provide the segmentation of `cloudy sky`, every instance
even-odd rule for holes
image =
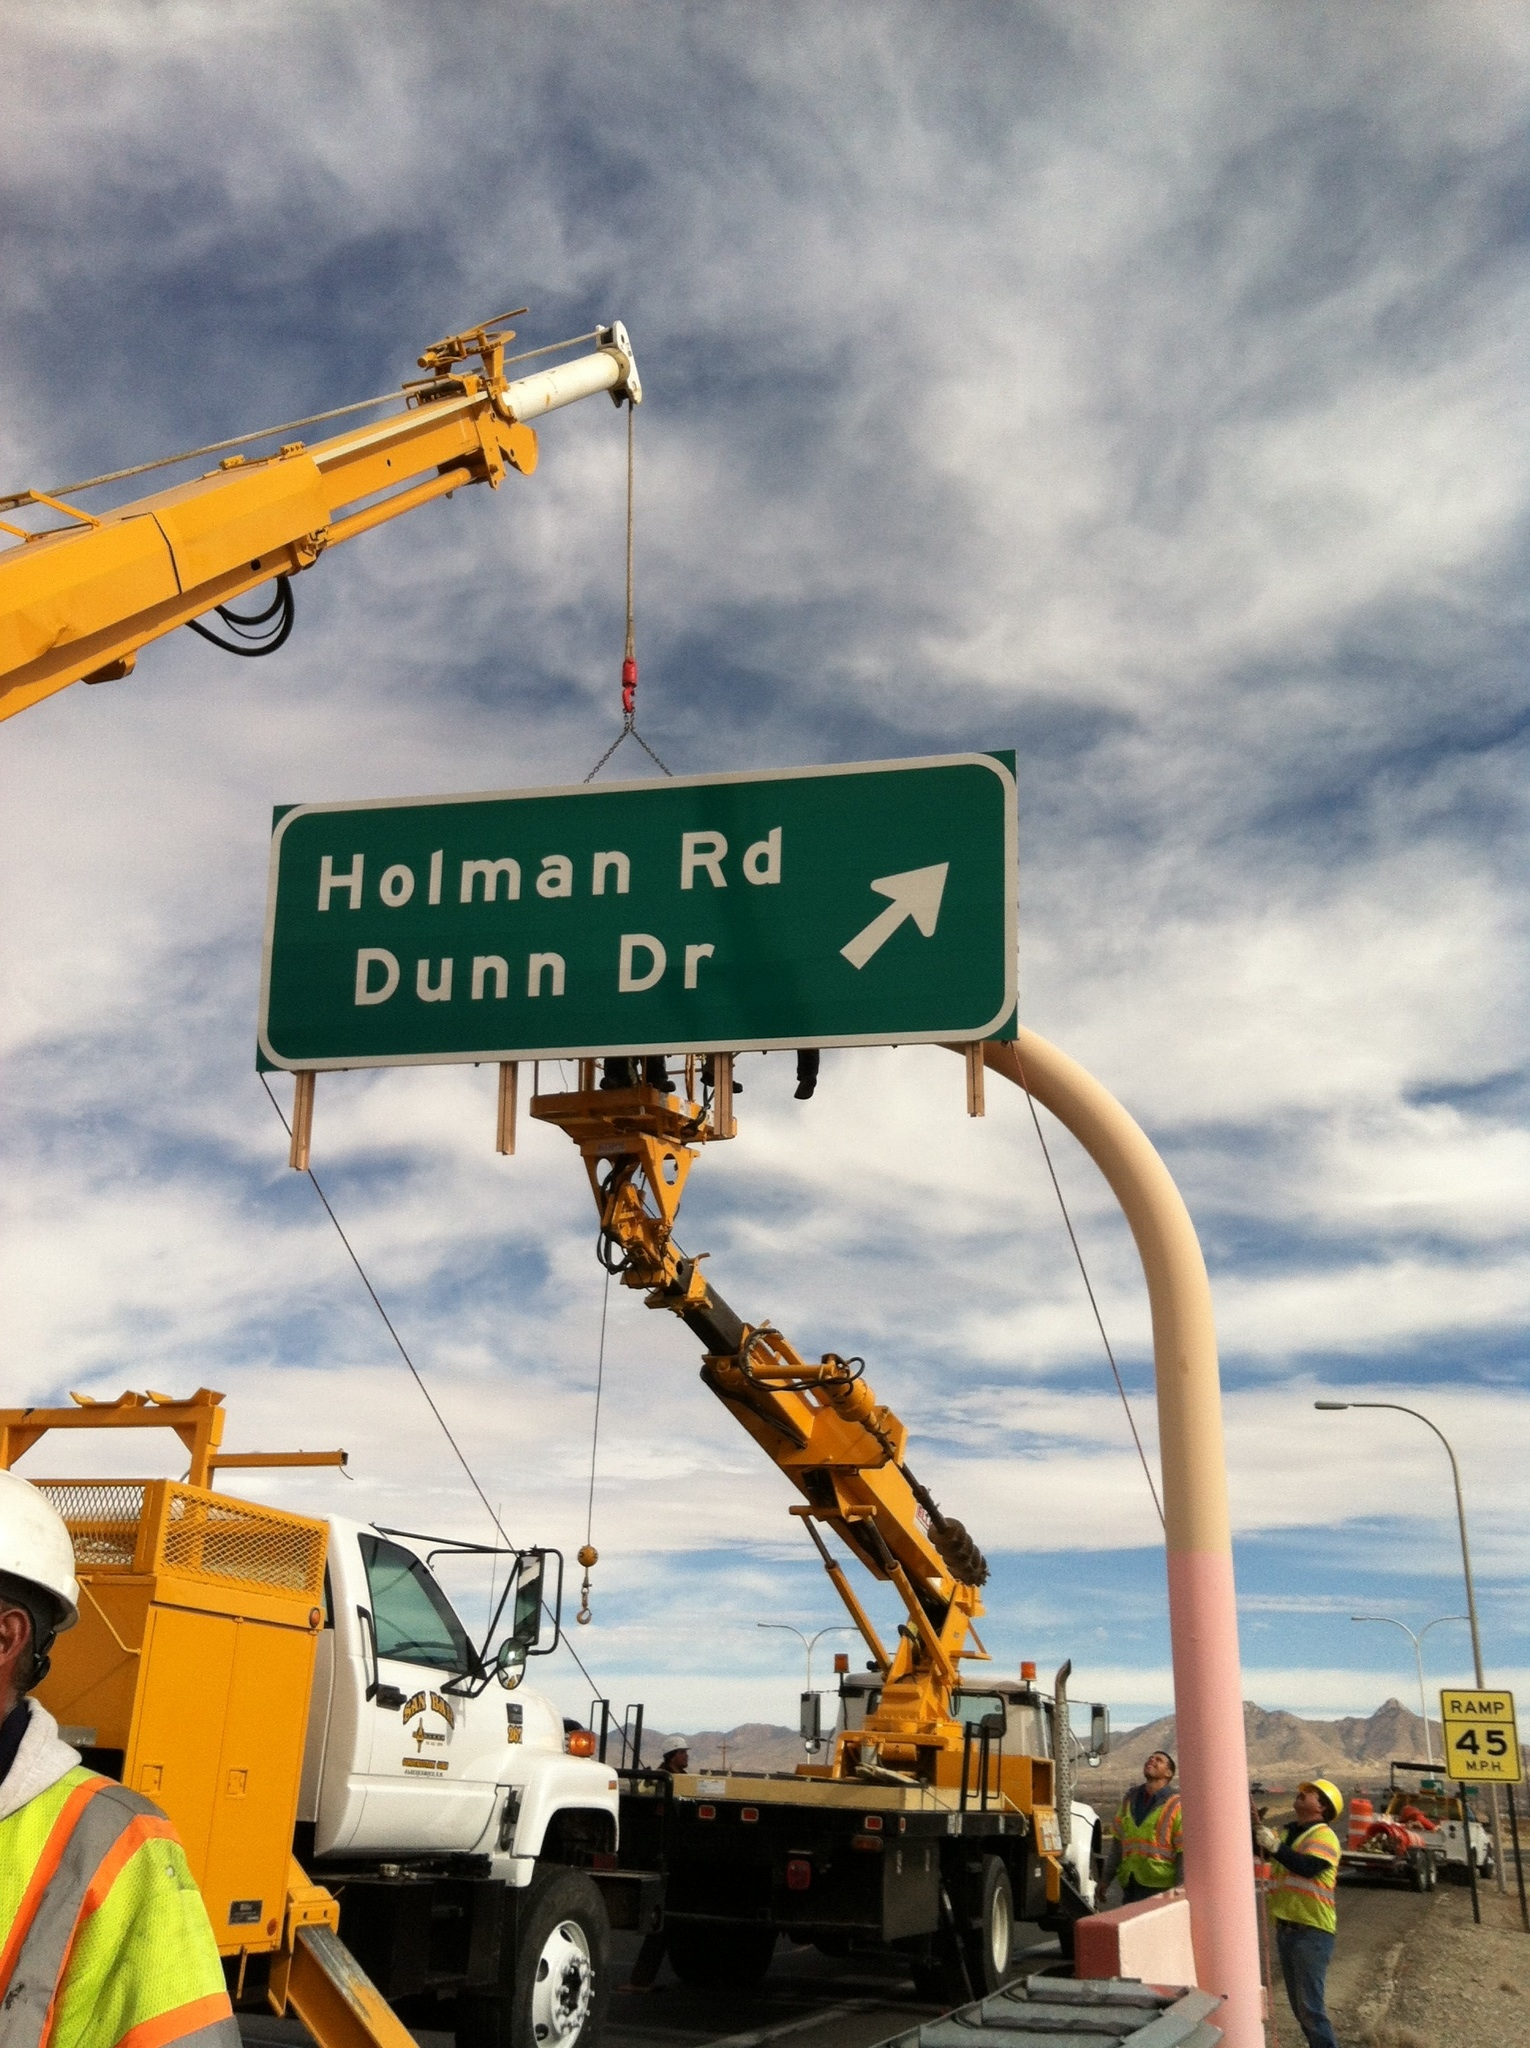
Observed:
[[[1463,1611],[1445,1456],[1406,1416],[1313,1413],[1318,1394],[1422,1407],[1460,1449],[1491,1677],[1530,1688],[1525,1592],[1530,1179],[1524,950],[1526,15],[1510,4],[774,5],[334,5],[6,3],[1,485],[48,487],[390,389],[434,337],[524,301],[526,347],[623,318],[639,355],[637,559],[642,730],[685,773],[1014,747],[1020,763],[1021,1019],[1084,1061],[1139,1117],[1175,1171],[1206,1244],[1221,1331],[1248,1695],[1270,1708],[1362,1713],[1413,1683],[1407,1642],[1352,1612],[1424,1622]],[[346,1446],[353,1476],[270,1480],[271,1498],[482,1536],[484,1515],[302,1177],[253,1066],[255,1007],[272,804],[577,781],[616,733],[621,642],[623,426],[604,399],[547,421],[538,475],[442,503],[338,552],[298,581],[295,637],[268,663],[233,662],[184,633],[148,651],[128,682],[61,693],[0,732],[4,1099],[0,1306],[8,1399],[212,1385],[229,1393],[231,1447]],[[774,1319],[807,1351],[855,1351],[913,1430],[918,1469],[994,1560],[986,1638],[1001,1663],[1075,1661],[1074,1689],[1133,1721],[1171,1702],[1157,1526],[1023,1101],[998,1085],[975,1123],[948,1053],[830,1053],[816,1101],[794,1105],[787,1058],[741,1061],[740,1138],[702,1160],[683,1231],[741,1314]],[[443,1067],[321,1079],[314,1164],[411,1353],[512,1534],[575,1549],[584,1538],[602,1285],[584,1176],[562,1136],[533,1126],[513,1161],[493,1154],[493,1071]],[[794,1718],[801,1655],[761,1620],[812,1630],[840,1619],[776,1475],[697,1383],[694,1340],[613,1289],[593,1517],[597,1615],[576,1646],[600,1686],[672,1728]],[[1054,1158],[1150,1449],[1153,1417],[1146,1301],[1128,1235],[1090,1164],[1053,1124]],[[1467,1674],[1465,1629],[1430,1637],[1432,1675]],[[570,1711],[589,1689],[561,1651],[544,1669]]]

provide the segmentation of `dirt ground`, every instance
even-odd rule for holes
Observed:
[[[1339,1931],[1328,1982],[1328,2005],[1342,2048],[1530,2048],[1530,1935],[1523,1931],[1512,1881],[1509,1896],[1501,1899],[1491,1882],[1481,1888],[1483,1926],[1474,1925],[1468,1887],[1444,1882],[1427,1896],[1381,1886],[1342,1884],[1339,1893]],[[1302,2048],[1302,2037],[1279,1986],[1272,2001],[1271,2048]]]

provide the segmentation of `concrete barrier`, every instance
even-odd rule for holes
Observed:
[[[1159,1897],[1130,1904],[1081,1919],[1074,1927],[1074,1974],[1078,1979],[1109,1979],[1134,1978],[1153,1985],[1196,1987],[1197,1981],[1189,1902],[1184,1890],[1175,1887]]]

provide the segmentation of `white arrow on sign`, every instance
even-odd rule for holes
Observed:
[[[863,968],[910,916],[925,937],[934,936],[949,866],[945,862],[871,881],[870,889],[892,899],[888,907],[841,949],[842,954],[857,970]]]

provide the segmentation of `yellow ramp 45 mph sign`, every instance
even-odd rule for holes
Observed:
[[[1468,1690],[1441,1690],[1441,1714],[1448,1776],[1459,1783],[1488,1782],[1519,1784],[1522,1774],[1513,1697],[1508,1691]]]

